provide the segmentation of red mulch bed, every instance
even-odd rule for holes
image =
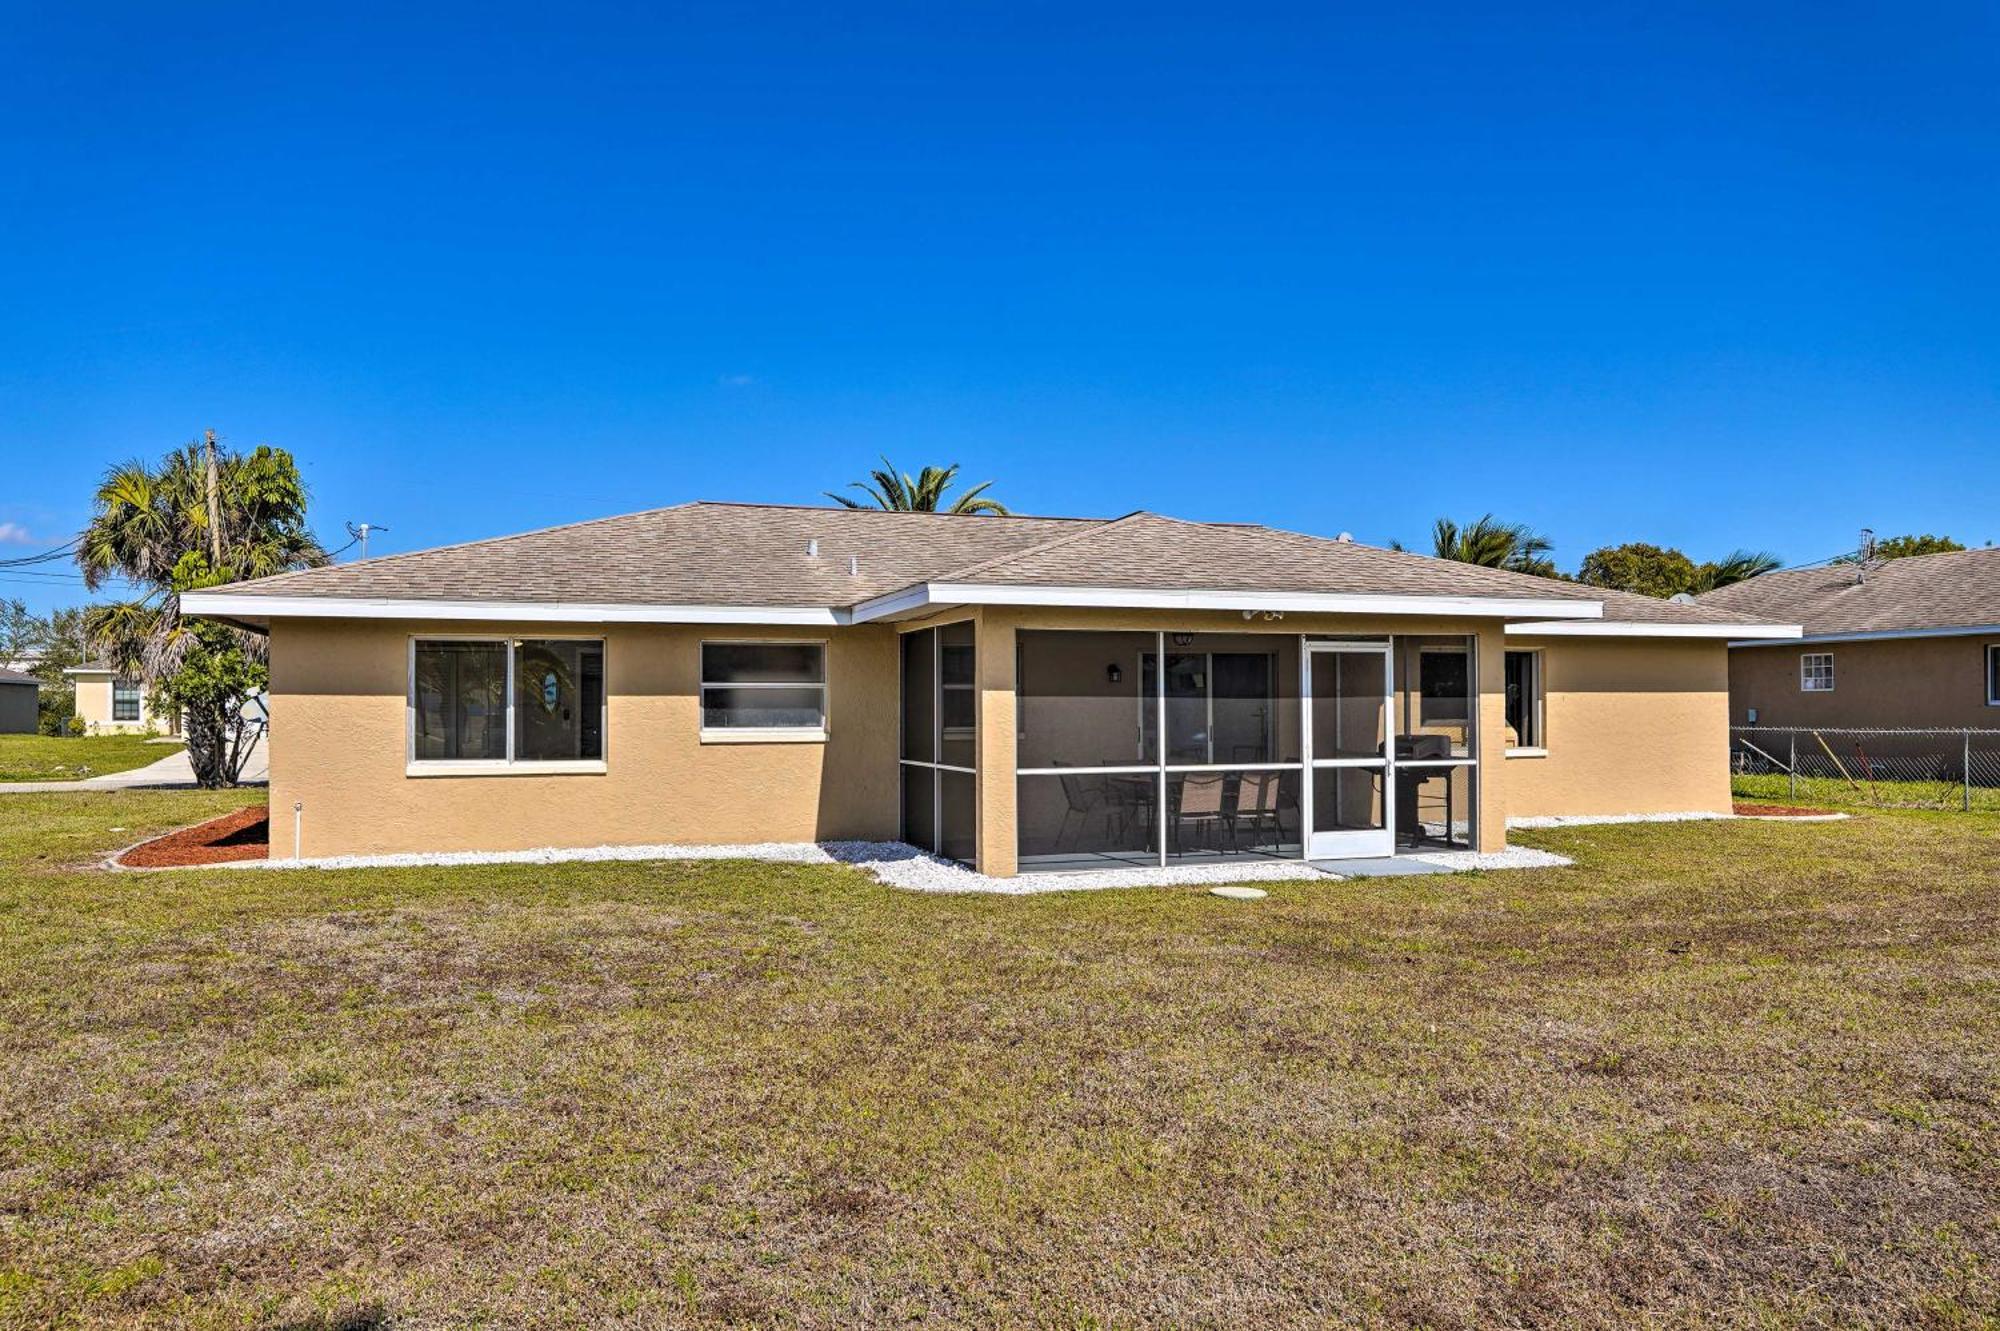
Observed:
[[[1830,810],[1791,806],[1737,802],[1733,806],[1734,814],[1767,817],[1816,817],[1825,816]]]
[[[124,867],[141,868],[178,867],[264,859],[268,857],[269,828],[268,806],[250,806],[198,825],[144,842],[121,855],[117,862]]]

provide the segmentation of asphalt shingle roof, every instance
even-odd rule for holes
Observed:
[[[1141,512],[1114,519],[973,516],[702,502],[276,576],[227,587],[235,595],[841,608],[927,581],[1005,585],[1555,599],[1604,602],[1606,619],[1698,623],[1745,622],[1724,608],[1681,604],[1250,524],[1192,522]]]
[[[1806,635],[2000,626],[2000,547],[1898,558],[1871,567],[1859,581],[1855,565],[1845,564],[1771,573],[1709,593],[1700,598],[1701,605],[1737,615],[1801,624]]]
[[[39,686],[41,681],[36,677],[28,673],[7,669],[0,669],[0,684],[33,684]]]

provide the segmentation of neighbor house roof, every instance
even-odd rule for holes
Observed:
[[[0,685],[33,685],[39,687],[41,681],[36,677],[28,673],[7,669],[0,669]]]
[[[284,616],[791,623],[849,623],[917,614],[948,604],[1009,604],[1324,610],[1483,615],[1517,620],[1521,628],[1559,632],[1572,621],[1591,620],[1595,632],[1626,624],[1719,637],[1754,627],[1726,609],[1679,604],[1249,524],[1186,521],[1143,512],[1112,519],[976,516],[701,502],[509,536],[290,573],[182,597],[185,610],[259,623]]]
[[[2000,631],[2000,547],[1899,558],[1869,565],[1865,571],[1850,563],[1770,573],[1701,596],[1699,605],[1749,617],[1778,619],[1802,624],[1806,638],[1926,636]]]

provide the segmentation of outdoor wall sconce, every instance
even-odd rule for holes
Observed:
[[[1118,684],[1122,678],[1122,671],[1120,666],[1114,662],[1106,666],[1106,676],[1109,683]]]
[[[1185,647],[1191,645],[1193,638],[1192,633],[1175,633],[1171,635],[1171,640],[1176,647]]]

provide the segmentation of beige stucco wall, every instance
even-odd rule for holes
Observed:
[[[844,838],[891,839],[898,833],[896,635],[888,626],[814,630],[671,625],[525,626],[293,620],[273,625],[270,748],[274,856],[293,854],[293,804],[303,804],[299,850],[304,855],[665,843],[716,844]],[[490,632],[519,638],[583,634],[605,639],[605,770],[602,774],[406,775],[406,709],[410,637]],[[698,699],[699,643],[706,639],[816,639],[828,642],[828,738],[823,742],[701,742]]]
[[[144,733],[165,728],[152,711],[149,700],[142,690],[138,720],[131,722],[112,721],[112,677],[109,673],[93,672],[73,674],[72,679],[75,695],[74,714],[84,722],[90,734]]]
[[[1988,706],[1985,652],[2000,636],[1961,636],[1738,648],[1730,653],[1731,721],[1749,725],[1749,708],[1757,708],[1759,726],[2000,728],[2000,707]],[[1834,656],[1834,690],[1807,693],[1800,689],[1800,656],[1810,651]]]
[[[1728,652],[1722,641],[1555,638],[1536,641],[1513,638],[1506,645],[1513,649],[1539,648],[1543,651],[1545,756],[1507,756],[1500,761],[1507,816],[1725,811],[1730,807],[1728,763]]]
[[[300,854],[309,855],[612,844],[744,842],[896,837],[899,833],[899,633],[912,626],[879,624],[846,629],[755,629],[691,626],[496,626],[299,620],[279,622],[272,631],[271,748],[274,855],[292,854],[292,805],[302,804]],[[1133,612],[989,607],[925,621],[971,620],[977,625],[979,866],[996,875],[1015,871],[1016,630],[1025,629],[1157,630],[1233,634],[1268,631],[1292,653],[1299,635],[1477,634],[1479,702],[1479,845],[1488,851],[1504,845],[1506,817],[1531,814],[1679,812],[1727,808],[1728,661],[1721,642],[1569,639],[1510,641],[1490,622],[1298,615],[1246,624],[1239,612]],[[606,762],[602,774],[411,775],[405,770],[409,638],[474,632],[523,637],[585,634],[606,639]],[[699,731],[699,642],[729,639],[820,639],[828,642],[828,739],[822,743],[702,743]],[[1505,757],[1503,652],[1528,645],[1544,649],[1547,757]]]

